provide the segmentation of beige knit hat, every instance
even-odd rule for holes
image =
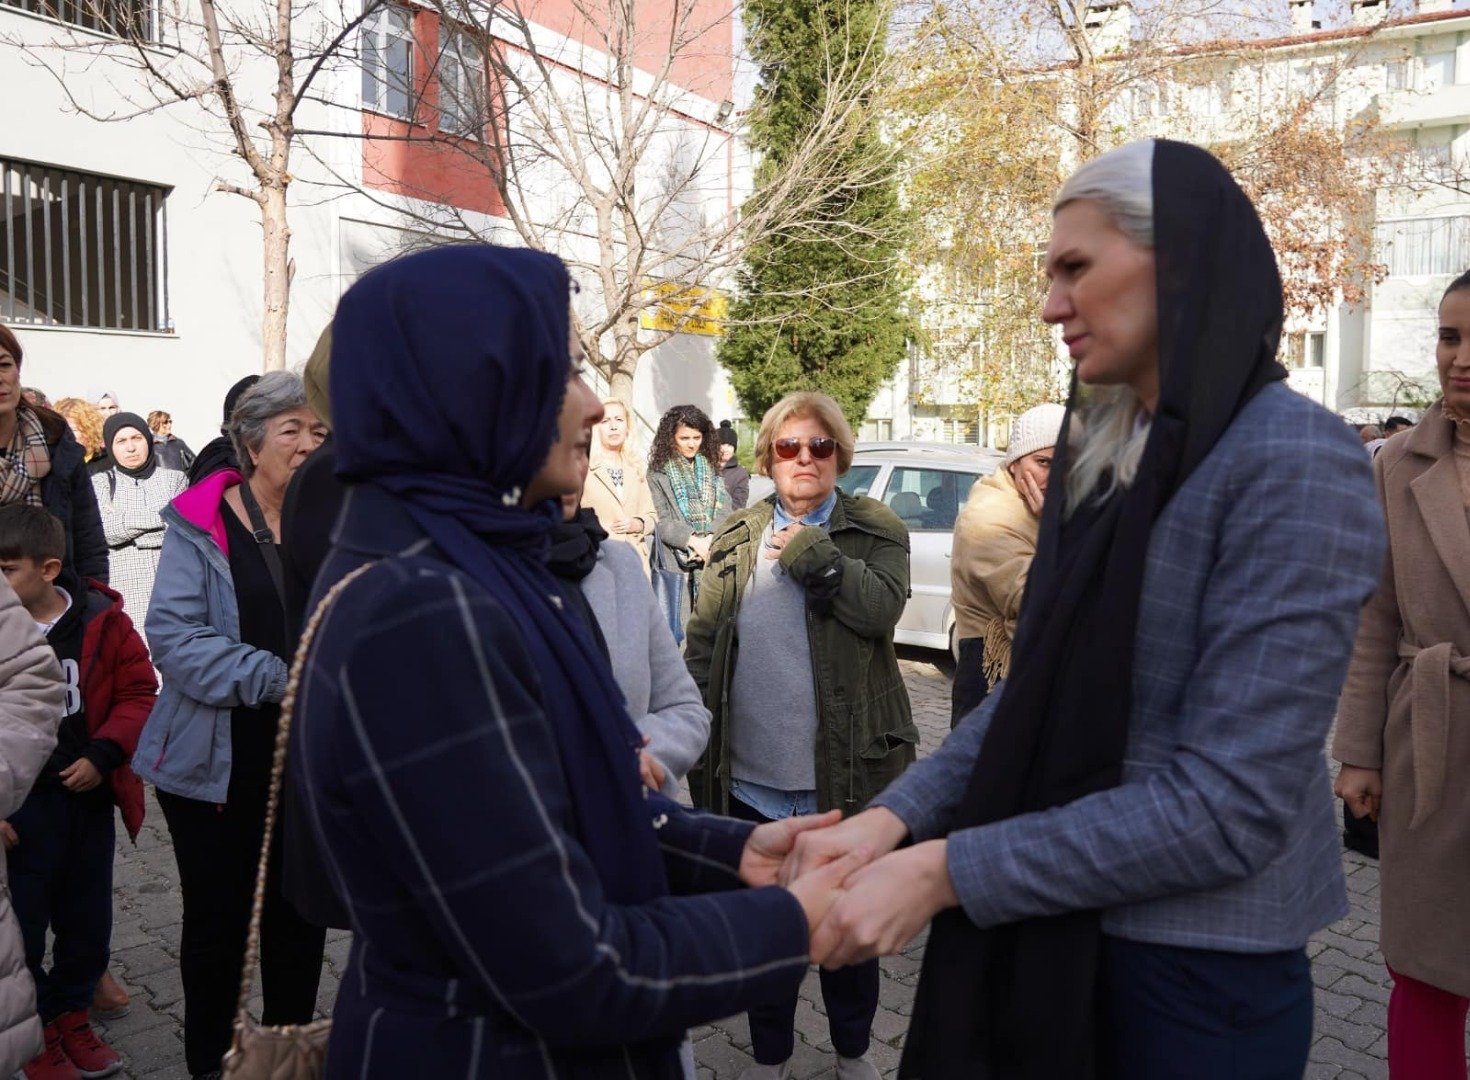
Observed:
[[[1058,404],[1044,404],[1032,408],[1014,420],[1011,426],[1009,442],[1004,462],[1007,467],[1026,455],[1055,446],[1058,440],[1066,408]]]

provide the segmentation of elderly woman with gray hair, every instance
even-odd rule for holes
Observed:
[[[280,702],[286,686],[290,648],[281,595],[280,510],[291,475],[324,438],[326,428],[307,403],[303,382],[296,374],[269,373],[239,399],[228,426],[242,468],[216,471],[183,492],[161,513],[168,525],[145,630],[164,685],[133,762],[140,777],[154,784],[173,842],[183,897],[183,927],[180,954],[185,1003],[186,1064],[194,1077],[216,1075],[229,1041],[261,842]],[[314,1014],[325,932],[304,922],[281,896],[277,864],[268,891],[261,934],[265,1023],[306,1023]]]

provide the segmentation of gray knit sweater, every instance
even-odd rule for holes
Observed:
[[[808,791],[816,788],[815,751],[818,717],[815,684],[806,618],[805,589],[782,570],[777,559],[766,559],[761,550],[737,616],[738,657],[731,683],[729,735],[732,778],[786,791]],[[772,535],[772,525],[762,535],[762,548]]]

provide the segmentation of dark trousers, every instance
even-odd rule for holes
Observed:
[[[26,962],[37,987],[37,1012],[46,1024],[63,1014],[90,1007],[97,983],[107,966],[110,954],[114,841],[113,803],[105,792],[77,794],[43,780],[9,821],[20,841],[8,857],[10,894],[22,933]],[[48,928],[55,934],[50,972],[42,970]]]
[[[828,1017],[829,1031],[836,1053],[841,1057],[858,1058],[867,1052],[872,1024],[879,1001],[880,972],[877,959],[837,970],[818,969],[822,994]],[[754,1060],[760,1065],[778,1065],[788,1060],[794,1052],[794,1024],[799,995],[794,992],[789,998],[768,1002],[747,1013]],[[770,820],[738,799],[730,798],[729,803],[731,816],[760,823]]]
[[[234,800],[222,806],[157,791],[158,800],[166,818],[179,871],[184,910],[180,955],[185,1004],[185,1048],[187,1069],[196,1074],[217,1070],[230,1043],[264,824],[264,809],[254,800]],[[260,981],[263,998],[262,1022],[268,1025],[308,1023],[314,1016],[324,952],[325,931],[304,921],[281,894],[279,835],[273,849],[262,926]]]
[[[956,667],[952,690],[951,730],[957,727],[960,721],[981,704],[989,693],[990,687],[984,672],[983,654],[984,638],[966,638],[959,641]]]
[[[1304,949],[1264,954],[1245,954],[1142,943],[1104,937],[1102,975],[1108,1009],[1104,1023],[1110,1045],[1102,1075],[1121,1080],[1300,1080],[1306,1067],[1313,1026],[1313,988]]]

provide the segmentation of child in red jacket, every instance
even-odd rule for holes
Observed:
[[[27,964],[36,983],[38,1012],[45,1027],[45,1050],[24,1068],[27,1080],[65,1080],[109,1076],[121,1067],[120,1055],[97,1036],[87,1016],[95,988],[108,963],[112,915],[113,805],[120,807],[127,832],[135,839],[143,817],[143,787],[128,765],[158,690],[155,675],[145,644],[122,607],[121,597],[105,586],[61,574],[66,542],[63,524],[40,506],[16,504],[0,507],[0,569],[56,653],[67,683],[65,710],[52,756],[22,807],[0,826],[0,839],[8,851],[11,896],[22,930]],[[51,971],[42,968],[48,926],[55,934]]]

